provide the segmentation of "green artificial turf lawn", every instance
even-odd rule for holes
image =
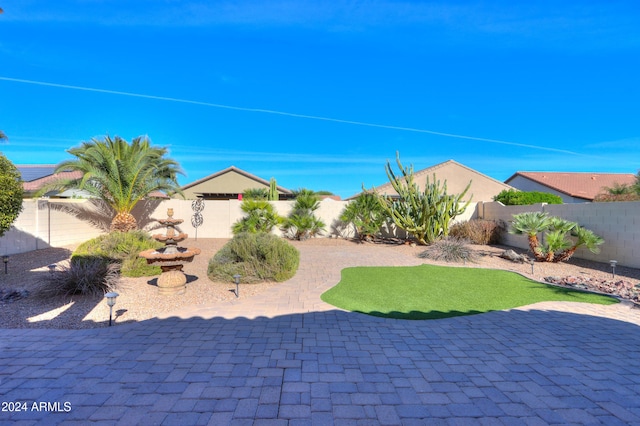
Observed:
[[[613,304],[618,302],[616,298],[552,286],[534,281],[512,272],[488,269],[422,265],[410,267],[359,267],[347,268],[342,271],[342,279],[337,285],[321,295],[323,301],[343,309],[377,316],[402,319],[434,319],[475,314],[517,307],[543,301],[569,301],[602,304]]]

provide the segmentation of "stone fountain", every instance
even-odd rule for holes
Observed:
[[[167,212],[167,219],[158,219],[158,222],[166,227],[166,233],[151,235],[154,239],[165,244],[165,247],[158,249],[150,249],[139,253],[139,256],[145,258],[148,264],[156,264],[160,266],[162,271],[160,276],[157,281],[159,294],[170,295],[183,294],[186,290],[186,277],[182,269],[184,263],[191,262],[195,256],[201,253],[200,248],[189,248],[179,247],[178,243],[188,238],[187,234],[176,231],[175,227],[183,222],[183,219],[173,219],[173,209],[169,208]]]

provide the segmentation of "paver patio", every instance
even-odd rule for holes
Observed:
[[[141,424],[282,425],[543,424],[640,424],[640,310],[621,304],[608,306],[567,303],[543,303],[519,309],[433,321],[392,320],[341,311],[320,301],[319,294],[338,282],[340,268],[355,265],[418,265],[419,259],[373,247],[342,248],[311,246],[301,248],[301,267],[295,278],[264,294],[214,306],[186,309],[167,317],[139,323],[92,330],[0,330],[0,396],[3,403],[0,424]],[[9,412],[15,402],[26,402],[26,410]],[[41,411],[34,409],[33,402],[46,403]]]

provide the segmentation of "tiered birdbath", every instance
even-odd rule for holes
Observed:
[[[169,208],[167,212],[168,219],[159,219],[158,222],[167,228],[165,234],[156,234],[151,236],[156,240],[165,244],[165,248],[145,250],[138,255],[145,258],[148,264],[156,264],[160,266],[162,271],[157,283],[160,294],[169,295],[183,294],[186,290],[186,277],[182,269],[184,263],[191,262],[195,255],[199,255],[202,251],[198,248],[189,248],[179,247],[178,243],[188,238],[187,234],[176,231],[175,227],[183,222],[183,219],[173,219],[173,209]]]

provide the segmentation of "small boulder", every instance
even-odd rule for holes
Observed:
[[[528,263],[532,261],[527,257],[529,256],[517,254],[514,250],[509,249],[501,253],[499,257],[518,263]]]

